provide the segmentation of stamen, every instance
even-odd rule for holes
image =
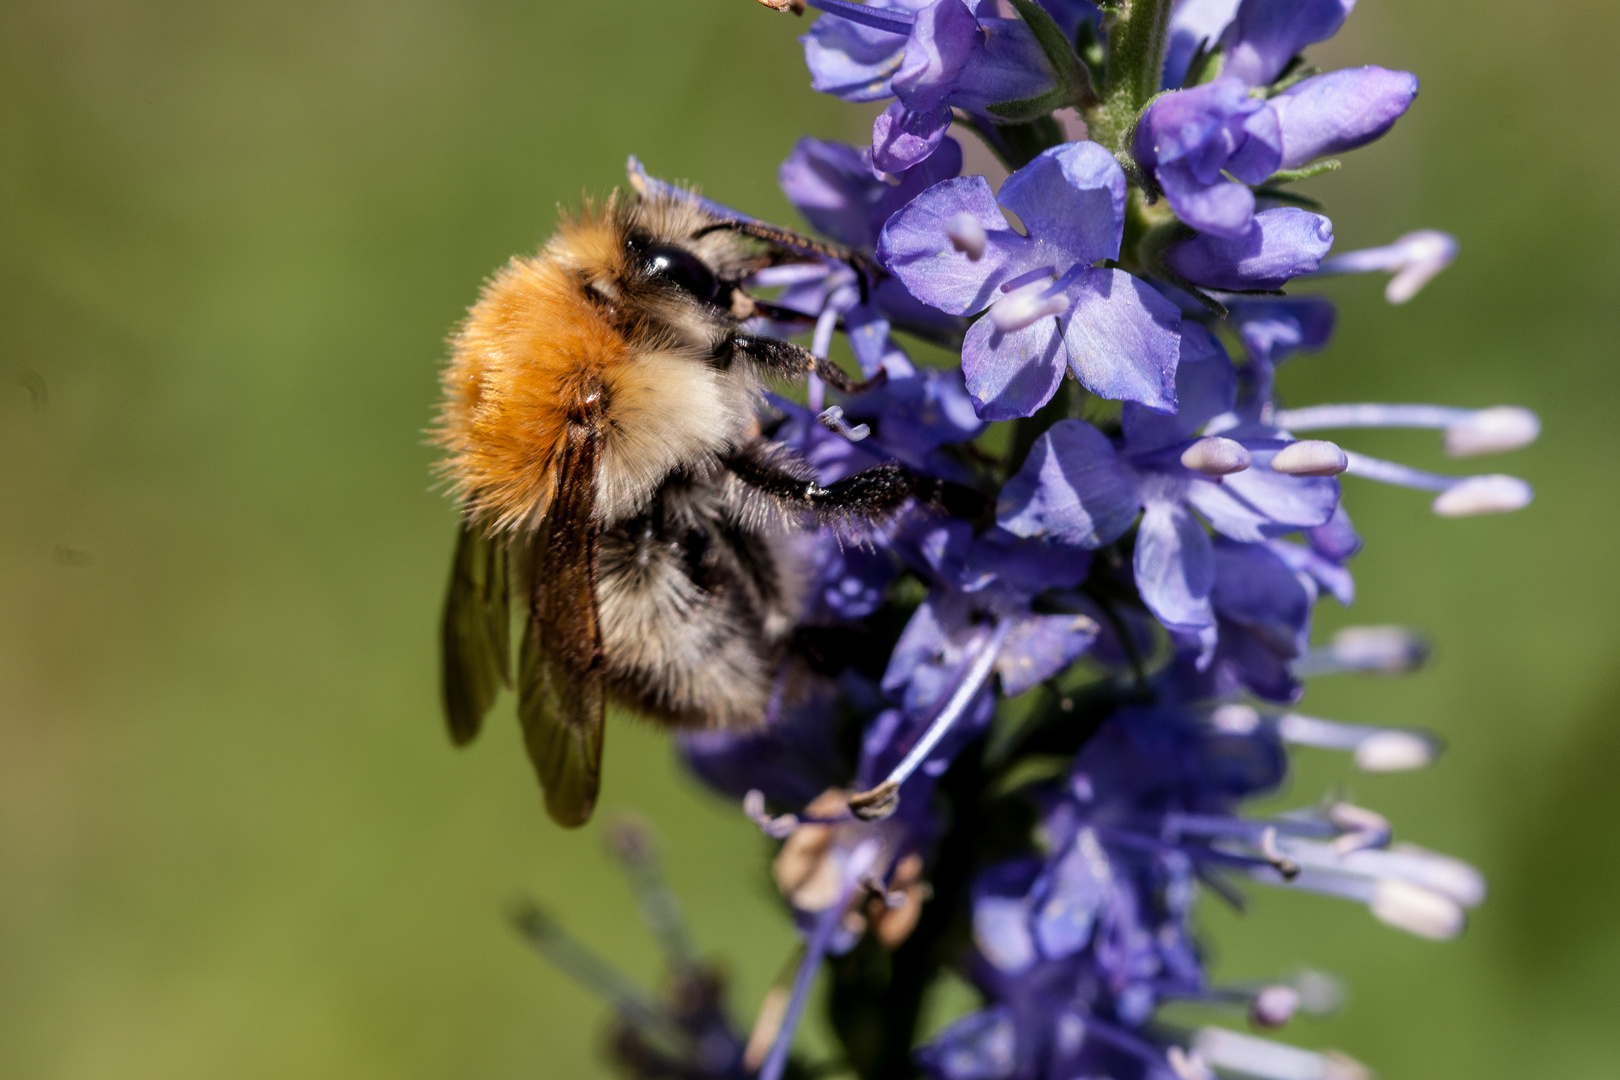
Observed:
[[[1251,734],[1259,725],[1261,721],[1260,714],[1253,707],[1238,703],[1229,703],[1218,707],[1211,713],[1211,722],[1217,730],[1227,734],[1244,735]]]
[[[1388,820],[1374,811],[1348,803],[1340,802],[1333,805],[1328,812],[1328,820],[1347,832],[1334,842],[1335,849],[1343,854],[1371,848],[1381,848],[1387,846],[1392,835],[1392,828]]]
[[[1386,287],[1385,296],[1390,304],[1402,304],[1413,298],[1421,288],[1454,260],[1458,249],[1457,241],[1448,234],[1434,230],[1420,230],[1402,236],[1385,247],[1360,250],[1328,258],[1323,261],[1316,273],[1322,275],[1379,271],[1393,271],[1395,275]]]
[[[1189,1054],[1181,1046],[1172,1045],[1167,1049],[1166,1060],[1172,1072],[1182,1080],[1215,1080],[1214,1075],[1200,1054],[1195,1051]]]
[[[903,36],[909,36],[913,23],[911,13],[901,9],[881,9],[844,0],[803,0],[809,6],[871,28]]]
[[[1262,1080],[1370,1080],[1372,1075],[1362,1066],[1343,1055],[1318,1053],[1222,1028],[1207,1027],[1200,1030],[1193,1042],[1194,1050],[1214,1068]]]
[[[853,442],[858,442],[868,437],[871,432],[869,425],[863,423],[852,427],[844,419],[844,411],[841,406],[835,405],[828,407],[818,414],[817,419],[823,426]]]
[[[1354,762],[1362,771],[1375,773],[1413,770],[1426,767],[1433,762],[1436,752],[1434,743],[1413,732],[1386,729],[1371,736],[1354,749]]]
[[[793,833],[799,826],[800,822],[797,816],[788,813],[774,818],[766,812],[764,795],[759,789],[751,789],[746,793],[743,803],[744,812],[766,835],[774,839],[784,839]]]
[[[1345,628],[1338,632],[1327,647],[1313,649],[1291,666],[1294,674],[1301,677],[1342,672],[1374,672],[1382,674],[1399,674],[1415,670],[1427,659],[1428,644],[1416,633],[1400,626],[1359,626]]]
[[[819,914],[794,981],[792,992],[777,1035],[758,1075],[758,1080],[781,1080],[796,1032],[806,1006],[821,962],[854,894],[857,884],[871,869],[883,847],[876,839],[867,839],[855,847],[843,869],[843,886],[838,900]]]
[[[1534,442],[1540,433],[1539,417],[1529,410],[1511,405],[1476,410],[1445,430],[1445,451],[1455,458],[1510,451]]]
[[[1289,444],[1277,452],[1270,465],[1272,470],[1286,475],[1306,477],[1322,477],[1338,475],[1346,470],[1349,464],[1349,459],[1345,451],[1335,444],[1324,440],[1300,440]]]
[[[1388,925],[1434,940],[1448,940],[1459,935],[1467,922],[1463,907],[1453,900],[1427,888],[1398,880],[1384,879],[1376,884],[1369,908],[1374,916]]]
[[[1262,988],[1252,999],[1249,1012],[1251,1020],[1258,1026],[1268,1028],[1282,1027],[1289,1023],[1301,1005],[1301,995],[1294,987],[1283,985],[1273,985]]]
[[[925,760],[963,714],[989,676],[1010,631],[1011,621],[1001,620],[982,643],[951,696],[921,738],[881,784],[865,792],[850,797],[849,804],[851,811],[864,820],[876,820],[890,816],[898,806],[898,789]]]
[[[1533,498],[1533,490],[1526,482],[1515,477],[1499,474],[1470,477],[1462,480],[1438,496],[1431,505],[1434,512],[1440,516],[1459,517],[1516,511],[1529,504]]]
[[[1069,296],[1036,283],[998,299],[989,309],[989,316],[997,328],[1005,334],[1026,328],[1044,317],[1059,315],[1066,311],[1070,305]]]
[[[955,250],[966,255],[970,261],[977,262],[984,254],[988,239],[986,230],[974,215],[963,212],[956,215],[947,223],[946,232]]]
[[[1514,406],[1468,409],[1440,406],[1404,404],[1338,404],[1277,411],[1272,418],[1276,425],[1290,431],[1308,431],[1338,428],[1427,428],[1444,430],[1447,454],[1458,457],[1510,451],[1532,443],[1540,433],[1539,418],[1529,410]]]
[[[650,833],[644,825],[629,816],[621,816],[608,831],[609,844],[618,857],[639,907],[642,918],[660,942],[672,968],[688,971],[698,966],[697,951],[684,920],[678,901],[664,878]]]
[[[1288,712],[1277,719],[1278,733],[1288,743],[1353,752],[1357,767],[1367,772],[1395,772],[1427,767],[1437,755],[1440,748],[1433,737],[1420,732],[1343,723]]]
[[[1349,465],[1347,472],[1351,475],[1416,489],[1437,491],[1441,493],[1433,502],[1432,509],[1441,516],[1456,517],[1518,510],[1533,500],[1533,491],[1527,483],[1515,477],[1497,474],[1468,477],[1447,476],[1417,469],[1348,451]]]
[[[1033,283],[1051,278],[1055,273],[1055,266],[1043,266],[1022,273],[1002,283],[999,287],[999,291],[1004,294],[1013,292]]]
[[[1286,881],[1291,881],[1300,874],[1300,865],[1282,853],[1277,845],[1277,829],[1273,826],[1265,829],[1261,835],[1259,845],[1262,857],[1276,869]]]
[[[521,899],[510,912],[513,925],[531,947],[571,978],[610,1003],[623,1019],[663,1053],[678,1060],[686,1059],[690,1052],[689,1039],[650,1001],[641,989],[569,934],[532,900]]]
[[[1242,471],[1250,467],[1252,460],[1249,451],[1235,440],[1216,436],[1209,436],[1197,440],[1187,447],[1180,456],[1180,462],[1185,467],[1206,476],[1223,476]]]

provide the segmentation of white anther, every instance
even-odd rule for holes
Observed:
[[[859,442],[870,435],[870,426],[863,423],[852,427],[844,420],[844,409],[840,406],[834,405],[826,408],[816,417],[823,426],[853,442]]]
[[[1402,261],[1394,277],[1389,281],[1385,291],[1386,301],[1391,304],[1403,304],[1409,301],[1431,280],[1449,265],[1456,256],[1458,248],[1456,240],[1448,234],[1434,230],[1420,230],[1401,237],[1391,246],[1399,252]]]
[[[1262,1080],[1330,1080],[1329,1064],[1324,1055],[1258,1037],[1221,1028],[1208,1027],[1199,1030],[1193,1042],[1195,1050],[1209,1065],[1227,1072]]]
[[[1061,314],[1069,308],[1069,298],[1062,292],[1046,295],[1050,283],[1043,280],[1012,292],[997,300],[989,310],[989,316],[997,329],[1004,333],[1009,333],[1026,328],[1042,318]]]
[[[1397,626],[1357,626],[1343,628],[1333,637],[1331,647],[1335,658],[1347,668],[1393,674],[1414,670],[1427,658],[1427,647],[1422,638],[1406,628]]]
[[[1167,1050],[1166,1059],[1172,1071],[1182,1080],[1214,1080],[1214,1074],[1197,1050],[1189,1054],[1179,1046],[1172,1045]]]
[[[1438,892],[1402,881],[1386,879],[1378,882],[1369,906],[1373,915],[1386,924],[1433,940],[1448,940],[1461,933],[1466,921],[1462,906]]]
[[[1511,451],[1534,442],[1541,432],[1539,418],[1530,410],[1512,406],[1500,406],[1475,411],[1447,427],[1444,434],[1445,451],[1452,457],[1463,457]]]
[[[1392,834],[1392,829],[1388,820],[1374,811],[1348,803],[1341,802],[1333,805],[1329,810],[1327,816],[1332,823],[1346,832],[1334,841],[1334,849],[1342,854],[1387,846]]]
[[[1250,1016],[1255,1024],[1262,1027],[1280,1027],[1289,1023],[1301,1005],[1301,995],[1294,987],[1283,985],[1272,985],[1261,989],[1251,1001]]]
[[[1246,470],[1251,464],[1251,456],[1248,450],[1235,440],[1217,436],[1208,436],[1195,441],[1184,450],[1180,458],[1181,465],[1191,470],[1207,476],[1222,476]]]
[[[966,255],[970,261],[978,261],[984,254],[988,239],[986,231],[974,215],[963,211],[951,218],[946,226],[946,232],[955,250]]]
[[[1261,718],[1257,710],[1247,705],[1236,703],[1229,703],[1218,707],[1211,713],[1211,722],[1218,731],[1229,734],[1247,735],[1253,732],[1259,725]]]
[[[1432,510],[1440,516],[1459,517],[1508,512],[1520,509],[1532,502],[1533,492],[1529,484],[1519,478],[1498,474],[1490,474],[1465,478],[1443,492],[1432,502]]]
[[[1299,440],[1288,445],[1276,453],[1270,466],[1273,471],[1293,476],[1316,477],[1334,476],[1345,471],[1349,463],[1348,457],[1339,446],[1327,440]]]
[[[1354,762],[1362,771],[1375,773],[1407,771],[1426,767],[1434,761],[1435,751],[1433,743],[1414,733],[1394,730],[1376,732],[1357,745],[1354,751]]]

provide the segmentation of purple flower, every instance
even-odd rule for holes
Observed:
[[[896,178],[898,182],[888,183],[873,174],[870,150],[806,136],[801,138],[778,169],[779,187],[815,230],[849,247],[870,251],[875,248],[881,229],[891,216],[929,186],[960,174],[962,149],[955,139],[946,139],[933,157]]]
[[[1203,232],[1170,248],[1165,259],[1170,269],[1195,284],[1219,290],[1244,291],[1279,289],[1293,278],[1316,270],[1333,243],[1332,223],[1325,217],[1295,207],[1282,207],[1255,214],[1249,231],[1235,240]]]
[[[873,174],[869,154],[846,144],[803,137],[777,172],[782,190],[815,229],[848,246],[870,252],[885,221],[918,192],[960,171],[961,149],[954,139],[946,139],[937,154],[888,183]],[[954,321],[915,300],[895,280],[885,277],[868,290],[865,300],[854,270],[844,264],[823,261],[766,268],[753,276],[749,284],[756,287],[785,286],[777,305],[818,317],[812,350],[824,356],[840,320],[863,372],[869,376],[883,367],[894,377],[910,373],[910,361],[889,336],[895,325],[935,332],[952,330]],[[785,336],[796,331],[789,325],[777,331]]]
[[[1388,131],[1410,105],[1418,92],[1418,80],[1411,73],[1368,66],[1336,71],[1306,79],[1271,99],[1268,106],[1275,112],[1280,128],[1282,151],[1281,168],[1296,168],[1318,157],[1342,153],[1374,141]]]
[[[1290,475],[1297,453],[1286,432],[1237,415],[1235,374],[1225,353],[1203,329],[1190,324],[1184,330],[1185,349],[1177,380],[1181,409],[1170,417],[1128,404],[1123,415],[1123,439],[1118,447],[1084,420],[1061,420],[1035,442],[1025,463],[1003,489],[997,511],[998,523],[1013,534],[1086,547],[1099,547],[1120,538],[1141,513],[1135,544],[1134,575],[1144,603],[1173,634],[1199,644],[1202,662],[1208,663],[1218,635],[1213,597],[1217,570],[1215,550],[1194,510],[1222,536],[1249,544],[1329,523],[1338,499],[1338,482],[1324,475]]]
[[[1251,86],[1268,85],[1277,78],[1296,54],[1307,45],[1325,40],[1336,33],[1353,7],[1355,0],[1243,0],[1221,39],[1225,52],[1222,74],[1237,76]]]
[[[1224,30],[1233,21],[1240,0],[1179,0],[1172,14],[1169,28],[1170,38],[1164,67],[1163,86],[1172,90],[1180,88],[1185,80],[1190,62],[1201,45],[1208,49],[1218,43]]]
[[[1240,238],[1250,229],[1256,200],[1247,185],[1261,183],[1278,169],[1283,159],[1283,139],[1277,115],[1266,101],[1249,97],[1247,84],[1235,77],[1224,76],[1204,85],[1162,95],[1147,109],[1135,131],[1133,153],[1139,163],[1152,172],[1178,216],[1193,228],[1224,238]]]
[[[852,101],[873,101],[892,96],[900,99],[874,123],[874,164],[885,171],[898,172],[928,157],[951,123],[953,106],[984,116],[991,105],[1038,96],[1050,88],[1054,79],[1038,42],[1023,21],[979,14],[964,0],[934,0],[885,2],[867,6],[884,14],[838,6],[819,19],[803,40],[814,89]]]
[[[883,230],[877,256],[916,298],[953,315],[990,314],[969,328],[961,357],[968,388],[982,419],[997,420],[1031,415],[1053,395],[1067,363],[1087,389],[1104,397],[1140,402],[1163,411],[1175,409],[1174,375],[1179,346],[1180,311],[1149,284],[1123,271],[1092,264],[1118,257],[1124,222],[1125,177],[1114,157],[1095,143],[1079,142],[1048,149],[1003,183],[999,203],[1018,215],[1028,233],[1011,230],[983,176],[965,177],[934,185],[893,216]]]

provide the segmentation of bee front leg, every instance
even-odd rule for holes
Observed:
[[[918,473],[892,460],[857,473],[826,486],[810,477],[807,465],[788,455],[783,447],[757,443],[723,459],[725,466],[744,483],[786,504],[809,510],[826,520],[883,519],[913,499],[950,515],[970,519],[979,518],[992,505],[989,497],[976,489]]]
[[[869,380],[856,381],[826,357],[818,357],[802,346],[778,339],[735,332],[729,339],[733,354],[742,354],[768,374],[783,379],[801,380],[812,372],[835,389],[846,394],[859,394],[882,385],[887,381],[887,373],[881,370]]]

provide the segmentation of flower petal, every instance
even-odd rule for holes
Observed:
[[[1334,241],[1332,224],[1327,218],[1293,207],[1271,209],[1255,215],[1251,229],[1239,239],[1228,239],[1204,232],[1171,248],[1165,259],[1171,269],[1195,283],[1215,289],[1244,290],[1267,290],[1280,288],[1292,278],[1316,270]]]
[[[1176,306],[1146,282],[1120,269],[1090,269],[1080,275],[1068,291],[1072,307],[1060,317],[1070,364],[1084,387],[1105,398],[1138,402],[1167,412],[1176,409],[1175,374],[1179,356],[1181,315]]]
[[[1221,39],[1226,51],[1222,74],[1238,76],[1251,86],[1267,85],[1276,79],[1296,53],[1306,45],[1325,40],[1335,34],[1354,5],[1355,0],[1243,0],[1234,20]]]
[[[1134,574],[1143,602],[1160,622],[1170,628],[1192,633],[1214,625],[1214,616],[1209,598],[1214,582],[1214,560],[1211,544],[1200,523],[1179,501],[1155,499],[1148,502],[1137,535],[1134,560]]]
[[[971,315],[988,307],[1000,284],[1024,270],[1034,242],[1008,228],[983,175],[949,179],[929,188],[887,220],[877,245],[877,258],[918,299],[953,315]],[[971,215],[987,233],[986,250],[977,261],[954,249],[946,231],[957,214]]]
[[[1032,615],[1016,621],[997,659],[996,668],[1001,680],[1001,692],[1004,697],[1014,697],[1061,672],[1088,649],[1095,640],[1099,630],[1098,624],[1085,615]]]
[[[1306,79],[1270,100],[1281,124],[1282,168],[1295,168],[1319,157],[1346,152],[1380,138],[1408,108],[1418,92],[1418,79],[1411,73],[1369,66],[1340,70]]]
[[[969,329],[962,348],[962,369],[966,379],[966,387],[979,417],[989,422],[1030,416],[1053,396],[1063,376],[1064,362],[1063,343],[1058,320],[1046,317],[1019,330],[1002,333],[989,317],[979,319]]]
[[[1022,466],[1003,488],[997,507],[997,524],[1015,535],[1093,548],[1112,542],[1128,529],[1141,504],[1129,474],[1122,468],[1110,440],[1093,426],[1078,419],[1059,420],[1036,440]]]
[[[901,173],[921,163],[931,156],[944,138],[952,120],[952,113],[947,105],[930,110],[916,111],[908,109],[900,102],[894,102],[874,120],[872,135],[872,163],[875,168],[891,173]]]
[[[1001,204],[1018,215],[1031,237],[1065,254],[1054,268],[1059,274],[1075,263],[1090,264],[1098,260],[1118,258],[1122,236],[1126,190],[1125,174],[1111,153],[1092,141],[1066,143],[1045,151],[1005,180],[997,196]]]

